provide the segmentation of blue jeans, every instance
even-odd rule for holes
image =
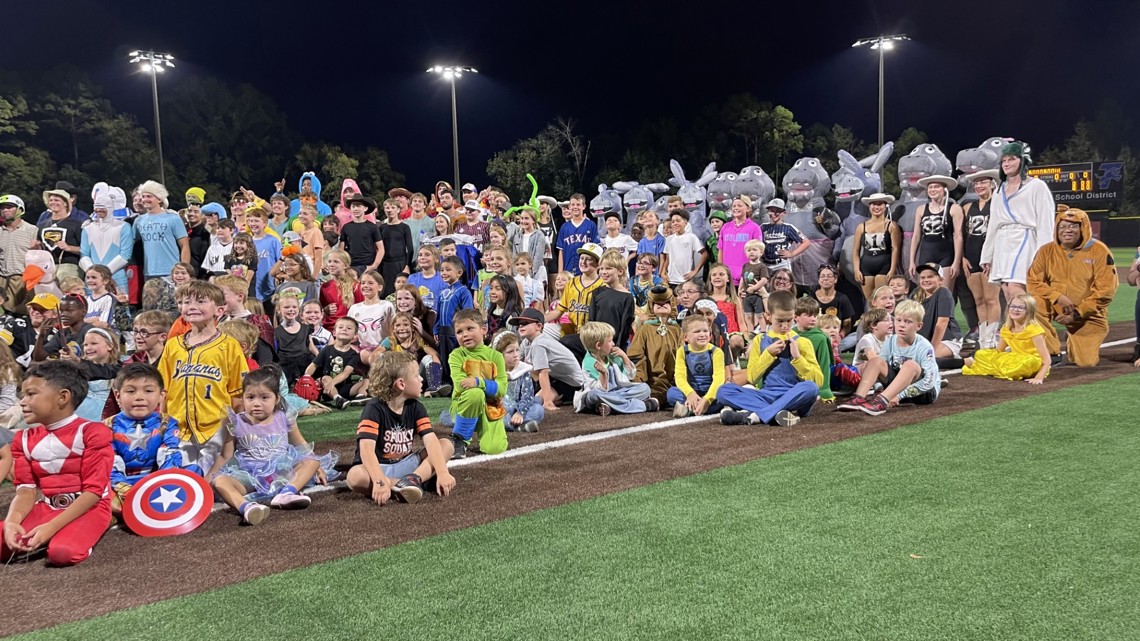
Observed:
[[[592,389],[585,392],[584,409],[592,409],[601,403],[605,403],[611,406],[613,412],[623,414],[644,413],[647,408],[645,402],[650,396],[651,392],[650,387],[644,383],[635,383],[627,387],[617,388],[610,390]]]
[[[684,393],[678,387],[674,386],[667,390],[666,398],[670,406],[672,406],[677,403],[685,403],[687,399]],[[714,400],[703,414],[708,415],[719,413],[723,406],[720,402]],[[700,394],[699,390],[697,393]]]
[[[756,413],[764,424],[772,422],[779,411],[788,410],[802,417],[807,417],[819,394],[819,387],[812,381],[801,381],[789,388],[784,389],[762,388],[754,391],[735,384],[725,384],[719,388],[717,398],[719,402],[731,408]]]
[[[533,421],[540,424],[545,415],[545,410],[540,399],[535,399],[524,415],[523,418],[523,423]],[[512,412],[503,420],[508,431],[516,431],[521,426],[516,426],[511,423],[511,418],[516,414]]]

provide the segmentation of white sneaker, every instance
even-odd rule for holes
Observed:
[[[268,517],[270,510],[268,506],[258,503],[251,503],[244,511],[242,515],[243,521],[250,525],[257,525],[261,523]]]
[[[311,497],[303,494],[291,492],[280,492],[271,499],[271,506],[283,509],[306,509],[311,503]]]
[[[686,417],[690,415],[690,411],[688,407],[685,403],[681,402],[675,402],[674,406],[673,415],[674,418],[682,418]]]
[[[787,410],[782,410],[776,414],[775,419],[777,425],[781,427],[790,427],[796,425],[801,419],[799,416]]]

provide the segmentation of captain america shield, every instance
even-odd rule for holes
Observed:
[[[141,479],[126,495],[123,506],[123,521],[132,532],[145,537],[157,537],[184,534],[197,528],[208,518],[214,501],[213,490],[203,478],[195,473],[180,469],[168,469],[154,472]]]

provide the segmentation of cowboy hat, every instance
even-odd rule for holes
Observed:
[[[865,197],[861,198],[861,202],[866,206],[868,206],[873,202],[884,202],[888,205],[893,204],[896,200],[893,195],[877,192]]]
[[[365,215],[373,213],[377,208],[374,200],[362,194],[358,193],[346,199],[345,200],[345,205],[350,207],[354,203],[360,203],[366,205],[366,210]]]
[[[979,171],[962,176],[962,179],[969,183],[979,179],[989,179],[997,182],[999,173],[997,169],[988,169]]]
[[[941,184],[949,190],[958,187],[958,183],[956,179],[952,177],[944,175],[933,175],[922,178],[918,181],[920,186],[925,187],[931,184]]]
[[[400,196],[403,196],[410,199],[413,195],[410,191],[403,187],[399,187],[389,190],[387,193],[390,198],[396,198]]]

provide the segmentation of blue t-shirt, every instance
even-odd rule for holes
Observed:
[[[257,270],[254,281],[256,297],[261,300],[266,300],[276,291],[275,279],[269,274],[272,268],[281,258],[282,246],[279,239],[267,234],[262,238],[254,240],[255,250],[258,257]]]
[[[637,254],[650,254],[656,256],[660,256],[665,247],[665,237],[659,233],[652,239],[645,237],[638,241]]]
[[[136,235],[143,241],[144,274],[149,277],[154,276],[169,276],[173,266],[182,260],[178,240],[188,236],[183,220],[176,214],[168,211],[160,214],[146,214],[138,217],[134,225]]]
[[[438,272],[432,278],[425,278],[422,273],[416,272],[408,277],[408,283],[418,289],[422,300],[426,308],[433,310],[437,310],[440,294],[447,286]]]
[[[459,310],[474,307],[474,301],[470,290],[461,283],[457,282],[451,286],[447,286],[441,291],[437,308],[437,319],[434,331],[438,337],[443,327],[452,327],[455,313]]]
[[[561,252],[564,271],[570,272],[575,275],[580,275],[578,249],[588,242],[598,243],[599,239],[597,228],[594,222],[587,218],[583,218],[582,224],[576,227],[572,221],[568,220],[560,227],[556,245]]]
[[[900,344],[898,336],[892,333],[884,341],[878,355],[893,368],[900,368],[907,361],[916,361],[922,370],[922,379],[907,386],[899,395],[899,399],[912,398],[930,392],[936,397],[940,394],[941,377],[935,356],[933,347],[929,341],[920,335],[916,335],[913,343],[908,346]]]

